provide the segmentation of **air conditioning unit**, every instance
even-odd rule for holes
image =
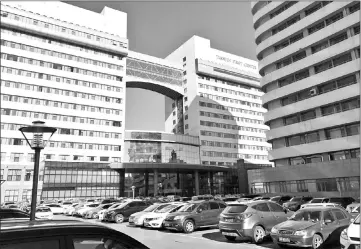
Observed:
[[[311,97],[312,96],[317,95],[318,91],[317,88],[312,88],[309,93]]]

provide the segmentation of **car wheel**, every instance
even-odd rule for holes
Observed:
[[[313,236],[312,243],[312,248],[314,249],[321,248],[322,245],[324,241],[323,240],[322,236],[318,234],[316,234]]]
[[[124,221],[124,216],[121,214],[117,214],[115,217],[115,222],[118,223],[123,223]]]
[[[234,236],[229,236],[225,235],[225,238],[230,241],[235,241],[236,239],[236,237]]]
[[[188,219],[188,220],[185,221],[183,225],[183,229],[185,233],[192,233],[195,229],[195,225],[193,221]]]
[[[255,226],[253,229],[253,233],[252,242],[256,244],[258,244],[262,243],[266,234],[264,229],[262,228],[264,227],[259,226]]]

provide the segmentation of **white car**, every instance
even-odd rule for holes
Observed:
[[[46,204],[42,206],[47,207],[49,207],[51,210],[53,214],[62,214],[64,213],[64,209],[61,205],[57,204]]]
[[[99,203],[88,203],[90,204],[85,204],[84,207],[81,208],[77,210],[76,216],[77,215],[82,217],[87,211],[91,209],[99,206],[101,204]]]
[[[50,208],[48,207],[38,207],[36,208],[35,217],[38,219],[52,220],[53,218],[53,214]]]
[[[61,206],[65,209],[73,204],[74,203],[66,201],[62,203]]]
[[[300,209],[312,207],[342,207],[338,204],[334,203],[309,203],[301,205]]]
[[[80,204],[78,203],[73,203],[73,204],[65,208],[64,209],[64,214],[67,215],[71,215],[73,211],[74,211],[76,206]]]
[[[358,215],[354,221],[350,224],[348,228],[345,229],[341,232],[340,239],[341,248],[346,249],[352,248],[356,249],[360,249],[360,215]]]
[[[164,208],[148,214],[144,215],[144,225],[145,227],[154,228],[162,228],[163,226],[163,222],[167,216],[169,214],[178,211],[180,208],[189,203],[171,203],[171,204],[165,207]]]
[[[168,203],[156,203],[158,204],[154,204],[143,210],[143,211],[132,214],[129,218],[129,225],[142,226],[144,225],[144,219],[148,213],[153,213],[158,210],[162,209],[167,206],[172,205]]]

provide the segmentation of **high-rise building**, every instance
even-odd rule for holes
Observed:
[[[125,58],[128,52],[127,29],[127,14],[122,12],[105,7],[101,14],[96,13],[60,2],[1,2],[1,177],[5,176],[1,194],[5,201],[16,201],[30,199],[32,183],[34,153],[27,144],[18,129],[22,126],[30,125],[33,120],[44,120],[47,125],[56,127],[58,131],[42,152],[43,159],[62,161],[103,162],[115,162],[121,160],[121,149],[123,144],[125,103]],[[104,195],[114,194],[110,187]],[[43,181],[42,172],[39,181]]]
[[[269,169],[250,171],[249,180],[255,192],[266,193],[280,193],[311,192],[315,195],[352,195],[359,196],[360,174],[360,47],[360,2],[318,1],[307,2],[295,1],[276,2],[270,1],[252,2],[252,10],[257,48],[257,57],[259,61],[259,72],[262,77],[261,86],[265,93],[262,97],[263,106],[269,110],[265,115],[265,123],[271,128],[267,133],[267,141],[272,144],[272,149],[269,153],[269,159],[275,164],[275,168]]]
[[[264,123],[264,114],[267,110],[261,107],[261,97],[263,93],[260,89],[260,79],[257,62],[212,48],[209,40],[194,35],[165,59],[175,62],[182,63],[184,70],[184,79],[183,83],[184,93],[183,103],[184,133],[200,137],[201,143],[201,160],[203,165],[216,165],[220,166],[235,165],[238,159],[243,159],[247,162],[257,164],[270,164],[267,157],[270,146],[266,141],[264,132],[269,129]],[[177,119],[176,102],[166,104],[166,109],[172,105],[173,111],[166,121],[166,129],[170,132]]]

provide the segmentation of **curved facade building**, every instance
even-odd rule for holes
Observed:
[[[273,149],[269,153],[269,159],[275,163],[275,168],[250,172],[250,182],[255,192],[313,192],[321,195],[359,192],[360,129],[360,2],[315,1],[311,2],[287,2],[256,2],[252,4],[253,19],[261,79],[261,87],[265,93],[262,97],[263,106],[269,110],[265,115],[265,123],[271,128],[266,134],[267,141],[272,144]]]

